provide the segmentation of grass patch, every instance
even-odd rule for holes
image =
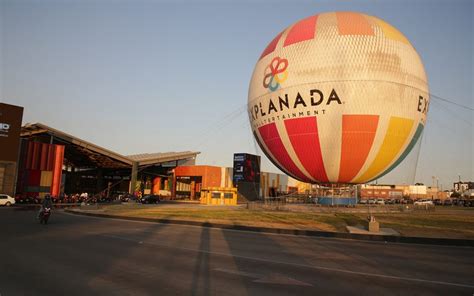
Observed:
[[[249,210],[241,208],[216,208],[201,206],[181,208],[153,206],[127,205],[114,205],[102,207],[105,213],[122,216],[129,216],[136,217],[176,219],[219,223],[239,225],[292,228],[331,231],[345,231],[345,222],[333,214],[321,213],[304,213],[277,211],[253,210]]]
[[[313,230],[346,232],[346,226],[359,226],[364,225],[367,218],[367,213],[359,213],[339,212],[335,213],[319,212],[292,212],[286,211],[252,210],[236,207],[187,206],[176,206],[172,207],[160,206],[146,206],[137,204],[129,205],[112,205],[103,207],[105,213],[122,216],[186,220],[237,225],[302,229]],[[463,238],[474,239],[474,209],[453,207],[455,208],[440,208],[430,212],[418,211],[395,213],[378,213],[374,214],[382,227],[392,228],[404,236],[440,237],[453,238]]]

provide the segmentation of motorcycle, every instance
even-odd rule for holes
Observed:
[[[40,217],[40,224],[47,224],[48,222],[48,220],[51,214],[51,208],[44,208],[44,209],[41,214]]]

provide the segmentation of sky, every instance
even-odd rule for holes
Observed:
[[[440,1],[276,1],[144,1],[84,0],[42,1],[0,0],[0,101],[25,107],[23,123],[41,122],[122,154],[199,150],[198,164],[232,166],[233,153],[244,152],[262,155],[262,170],[278,172],[257,146],[251,133],[246,108],[249,82],[256,62],[265,47],[279,32],[293,23],[310,15],[339,10],[360,12],[382,18],[403,32],[419,53],[425,66],[432,95],[427,125],[418,147],[400,168],[383,178],[381,182],[400,182],[396,175],[412,175],[411,181],[433,185],[433,176],[446,190],[459,178],[474,181],[473,133],[473,1],[448,0]]]

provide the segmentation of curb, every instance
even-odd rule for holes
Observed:
[[[64,211],[72,214],[104,218],[111,218],[124,220],[181,225],[187,225],[214,228],[245,231],[264,233],[282,234],[291,235],[317,237],[372,241],[382,242],[405,243],[450,246],[474,247],[474,240],[468,239],[431,238],[425,237],[407,237],[397,236],[377,235],[355,234],[338,232],[334,232],[307,230],[275,228],[248,226],[223,224],[206,222],[184,220],[162,219],[131,217],[103,214],[98,213],[80,212],[74,210],[66,209]]]

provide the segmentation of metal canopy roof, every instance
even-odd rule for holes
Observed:
[[[162,163],[186,159],[195,158],[200,152],[185,151],[183,152],[179,152],[157,153],[148,153],[132,155],[126,156],[131,160],[139,162],[139,165],[150,165],[156,163]]]
[[[87,167],[122,168],[130,168],[135,161],[142,165],[152,165],[172,161],[187,159],[196,157],[201,152],[184,151],[186,152],[152,153],[148,153],[126,156],[120,154],[78,138],[40,123],[28,124],[22,127],[21,138],[28,138],[40,136],[52,136],[54,143],[64,144],[68,146],[65,152],[65,159],[76,166]]]

